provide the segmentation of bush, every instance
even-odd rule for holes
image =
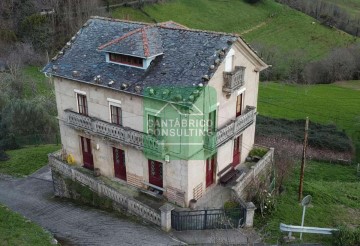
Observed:
[[[351,152],[353,149],[352,142],[345,132],[337,130],[336,125],[325,125],[313,122],[310,122],[309,127],[309,134],[308,143],[310,147],[322,149],[326,149],[340,152],[345,151]],[[305,121],[303,120],[297,120],[277,119],[269,117],[258,115],[257,118],[257,130],[256,132],[257,136],[263,136],[267,137],[272,136],[280,137],[280,138],[292,140],[302,143],[303,142]]]
[[[0,161],[5,161],[9,159],[8,155],[7,155],[3,149],[0,149]]]
[[[334,239],[333,241],[333,245],[336,246],[359,246],[360,244],[360,227],[354,228],[356,229],[351,229],[345,226],[340,226],[338,231],[334,231],[333,234]]]
[[[252,157],[256,156],[259,157],[263,157],[268,151],[267,149],[261,148],[254,148],[250,151],[249,156]]]

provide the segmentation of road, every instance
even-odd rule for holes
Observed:
[[[84,245],[88,246],[93,245],[178,245],[182,243],[156,227],[148,224],[135,222],[128,218],[106,212],[86,206],[78,205],[66,200],[53,197],[53,188],[48,167],[45,167],[29,177],[18,179],[5,176],[0,176],[0,202],[15,211],[23,215],[51,232],[62,245]]]

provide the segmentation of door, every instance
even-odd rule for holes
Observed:
[[[125,154],[124,150],[113,148],[113,153],[114,167],[115,177],[116,177],[125,181],[127,180],[126,173]]]
[[[242,113],[242,108],[243,94],[241,94],[237,96],[236,107],[236,117],[240,116]]]
[[[237,137],[233,140],[233,160],[232,165],[234,168],[240,163],[241,155],[241,147],[242,139],[242,135]]]
[[[93,158],[91,144],[91,140],[87,138],[83,137],[81,137],[81,142],[83,158],[83,167],[87,168],[88,169],[93,170],[94,168]]]
[[[216,155],[211,156],[213,157],[207,159],[206,162],[206,187],[208,187],[214,183],[214,177],[215,165]]]
[[[149,178],[149,183],[159,187],[163,187],[163,170],[162,163],[157,161],[152,160],[148,160]]]

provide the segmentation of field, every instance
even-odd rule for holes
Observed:
[[[320,123],[330,124],[332,123],[338,126],[339,129],[343,129],[357,144],[357,158],[360,160],[359,132],[360,128],[360,115],[359,111],[360,99],[360,90],[353,89],[360,87],[360,81],[349,81],[336,84],[310,85],[306,86],[302,85],[287,85],[279,83],[260,83],[259,94],[258,110],[260,114],[277,118],[296,119],[304,119],[308,116],[313,121]]]
[[[343,166],[334,164],[315,162],[311,162],[306,165],[304,184],[304,195],[311,195],[313,199],[311,205],[306,211],[305,226],[324,227],[335,227],[343,223],[349,226],[354,226],[359,225],[360,217],[360,187],[359,183],[360,179],[356,173],[356,166]],[[302,208],[297,201],[300,166],[298,165],[292,176],[285,185],[285,192],[278,197],[276,211],[264,221],[259,215],[255,224],[257,228],[262,228],[262,231],[266,234],[269,241],[275,241],[280,236],[279,227],[280,223],[295,225],[301,225]],[[303,234],[303,238],[305,242],[320,242],[330,244],[331,240],[331,236],[324,236],[307,234]],[[298,238],[298,234],[293,235]]]
[[[1,245],[8,246],[14,245],[19,246],[36,246],[40,245],[42,246],[51,245],[51,235],[45,231],[39,226],[26,219],[17,213],[13,212],[6,207],[0,204],[0,237]]]
[[[48,163],[47,153],[54,152],[62,147],[59,145],[40,145],[38,146],[31,146],[15,150],[6,151],[10,158],[9,160],[0,162],[0,173],[16,176],[21,176],[28,175],[34,172]]]
[[[357,42],[355,38],[340,31],[322,26],[312,18],[304,14],[277,3],[272,0],[264,0],[261,4],[251,5],[239,0],[220,1],[204,0],[174,0],[166,3],[150,5],[145,6],[144,10],[149,16],[137,10],[129,8],[116,8],[112,13],[112,17],[116,18],[152,22],[155,20],[158,22],[172,20],[180,23],[192,28],[204,29],[218,31],[240,33],[249,43],[260,43],[277,46],[284,51],[292,51],[297,49],[301,49],[307,59],[312,60],[320,58],[336,47],[345,46],[353,42]]]

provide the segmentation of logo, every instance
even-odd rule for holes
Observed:
[[[217,98],[216,90],[209,86],[204,87],[184,87],[182,88],[166,87],[146,88],[144,98],[144,131],[147,135],[148,140],[145,143],[144,153],[150,158],[164,159],[165,154],[170,159],[184,160],[195,159],[206,159],[210,153],[214,151],[214,138],[216,138]]]

